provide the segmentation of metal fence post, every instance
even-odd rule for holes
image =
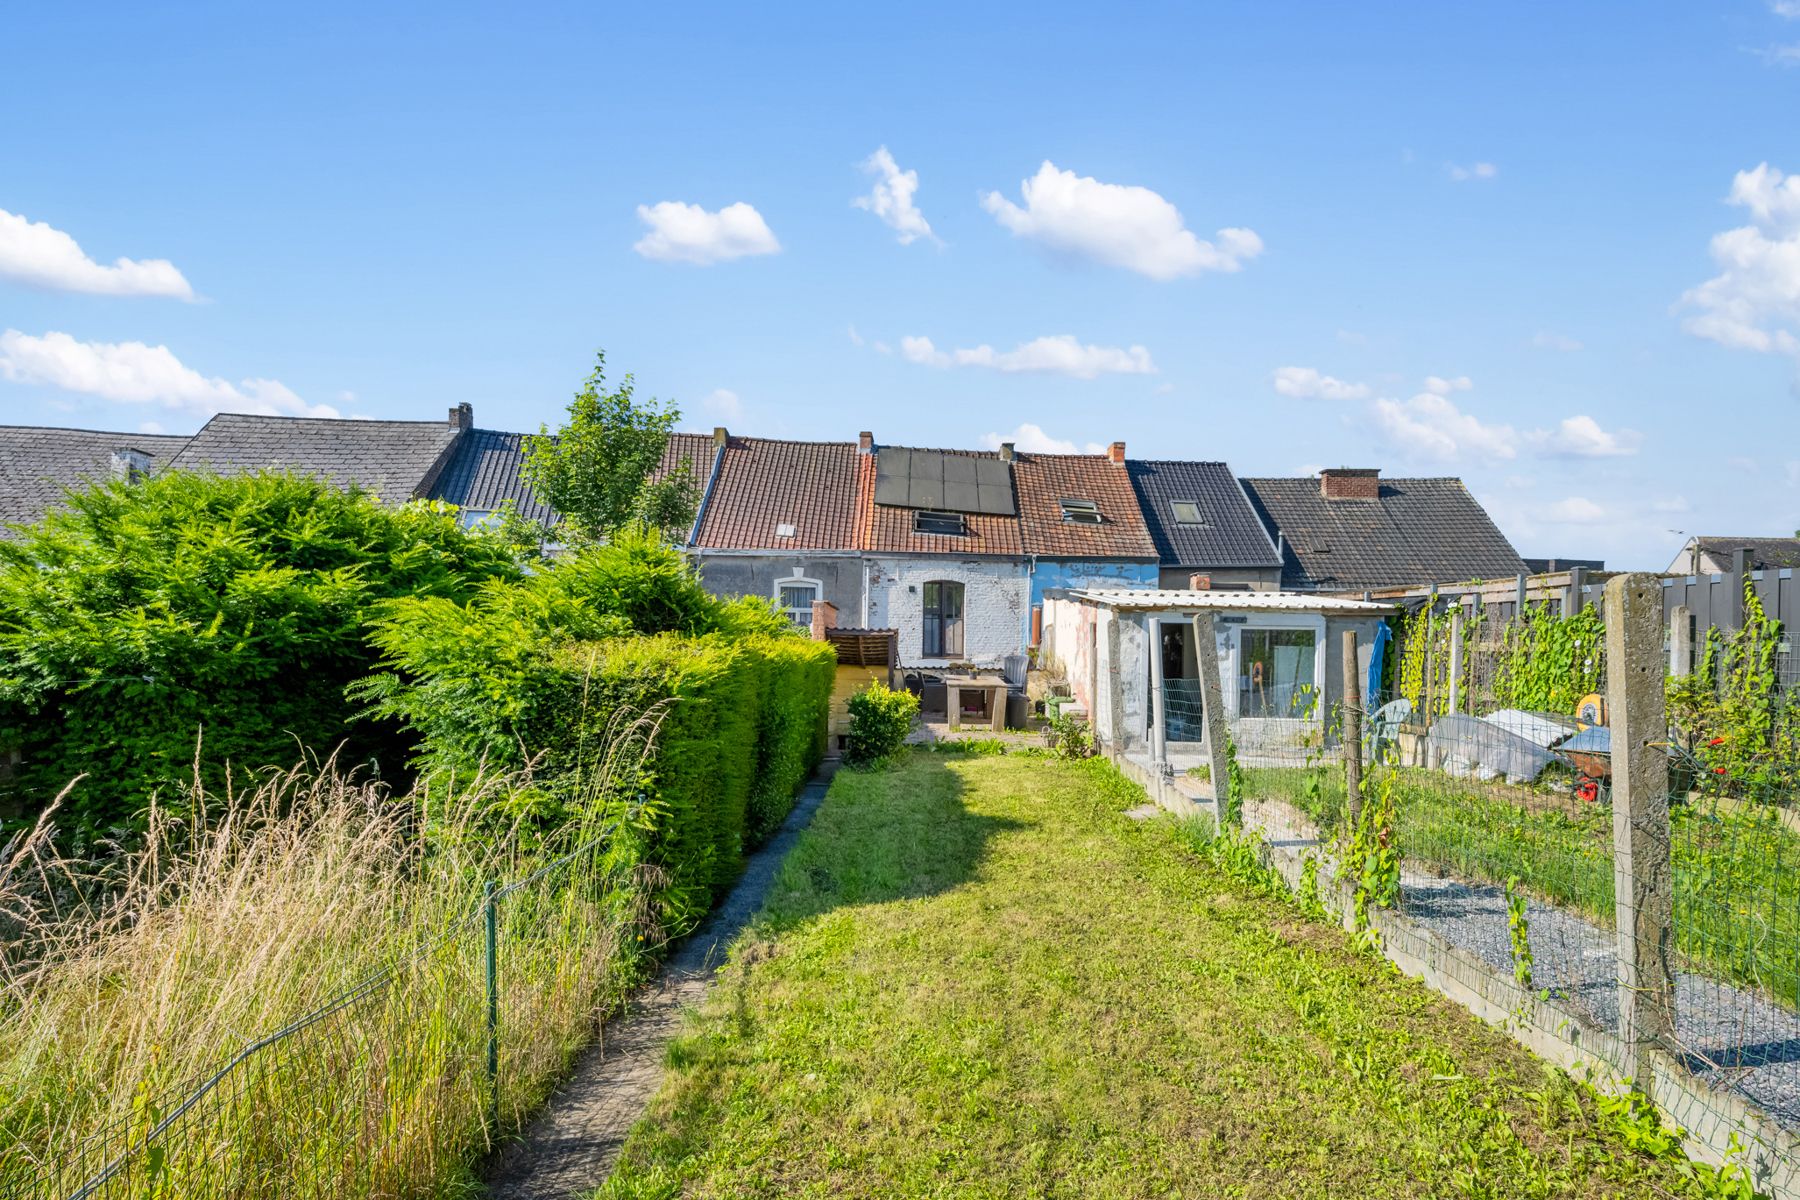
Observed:
[[[489,1120],[490,1130],[498,1131],[499,1103],[498,983],[497,964],[497,906],[495,898],[496,884],[490,880],[484,884],[487,1054],[486,1067],[490,1086]]]
[[[1354,827],[1359,819],[1361,807],[1362,755],[1362,706],[1357,633],[1352,629],[1346,629],[1342,636],[1343,697],[1342,701],[1343,723],[1342,736],[1347,794],[1347,809],[1350,823]]]
[[[1604,610],[1606,629],[1608,703],[1610,716],[1620,1038],[1627,1044],[1635,1083],[1647,1090],[1651,1082],[1646,1050],[1673,1042],[1674,986],[1671,959],[1673,936],[1673,888],[1669,807],[1662,609],[1659,577],[1637,572],[1615,577],[1606,584]]]
[[[1203,719],[1218,822],[1221,830],[1231,815],[1230,786],[1227,746],[1228,730],[1218,658],[1214,617],[1211,611],[1201,611],[1193,617],[1198,662],[1201,673],[1203,696]]]
[[[1163,665],[1162,622],[1159,617],[1150,617],[1147,622],[1150,657],[1150,680],[1151,754],[1154,767],[1159,775],[1168,773],[1165,682]]]

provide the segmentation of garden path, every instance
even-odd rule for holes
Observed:
[[[824,797],[831,772],[824,768],[807,786],[774,838],[750,856],[741,879],[700,928],[681,945],[657,978],[633,995],[625,1012],[607,1023],[599,1040],[582,1055],[566,1083],[556,1092],[521,1140],[498,1154],[487,1176],[490,1200],[560,1200],[589,1193],[604,1181],[631,1127],[642,1115],[664,1076],[664,1044],[679,1030],[684,1010],[699,1006],[732,941],[760,907],[777,870]]]

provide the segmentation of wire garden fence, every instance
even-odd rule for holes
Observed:
[[[1539,605],[1502,621],[1451,603],[1402,620],[1386,702],[1313,704],[1290,717],[1232,718],[1230,727],[1247,823],[1274,840],[1312,836],[1341,856],[1352,843],[1354,813],[1344,743],[1357,744],[1361,806],[1382,805],[1387,841],[1397,850],[1396,904],[1406,915],[1600,1029],[1644,1031],[1696,1076],[1739,1093],[1790,1129],[1800,1130],[1800,682],[1786,635],[1751,606],[1742,628],[1715,636],[1710,656],[1696,652],[1690,675],[1663,678],[1671,632],[1660,626],[1660,605],[1634,634],[1633,653],[1654,672],[1633,700],[1652,713],[1636,796],[1620,815],[1620,789],[1631,747],[1609,700],[1615,694],[1605,609],[1592,604],[1569,614]],[[1200,742],[1205,708],[1188,680],[1165,684],[1164,709],[1182,741]],[[1651,891],[1619,896],[1620,878]]]
[[[93,1129],[74,1144],[45,1145],[26,1135],[0,1152],[0,1195],[81,1200],[91,1197],[317,1197],[428,1194],[524,1121],[546,1096],[620,984],[618,948],[651,927],[648,896],[655,872],[621,851],[621,834],[633,825],[629,811],[592,830],[581,844],[508,882],[473,883],[434,933],[283,1025],[249,1041],[200,1078],[142,1080],[124,1115]]]

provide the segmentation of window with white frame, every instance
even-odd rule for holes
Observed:
[[[1103,523],[1103,518],[1097,504],[1091,500],[1078,498],[1062,498],[1058,501],[1061,511],[1061,517],[1064,522],[1097,525]]]
[[[796,575],[777,581],[774,596],[776,605],[785,612],[791,622],[798,626],[806,627],[811,625],[813,603],[821,598],[821,585],[819,581]]]

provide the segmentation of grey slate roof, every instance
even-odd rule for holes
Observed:
[[[1701,554],[1719,564],[1721,570],[1731,570],[1736,550],[1743,549],[1749,551],[1749,570],[1800,568],[1800,537],[1750,537],[1702,536],[1696,539]]]
[[[329,480],[341,487],[357,486],[388,503],[398,504],[430,493],[461,431],[446,422],[328,419],[218,414],[211,419],[166,468],[227,475],[260,470],[289,470]]]
[[[524,434],[478,429],[472,429],[462,440],[431,492],[431,498],[453,503],[464,509],[490,511],[498,509],[509,499],[516,501],[517,511],[526,518],[553,525],[558,518],[554,510],[537,499],[522,475]]]
[[[1128,474],[1162,565],[1170,567],[1213,568],[1270,568],[1280,565],[1275,546],[1228,465],[1222,462],[1155,460],[1127,460]],[[1177,501],[1192,501],[1200,506],[1205,525],[1186,525],[1176,522],[1172,505]]]
[[[1286,538],[1282,580],[1284,589],[1342,591],[1513,577],[1526,569],[1521,557],[1458,478],[1381,479],[1379,500],[1324,500],[1317,477],[1299,478],[1247,478],[1242,481],[1261,519]]]
[[[152,470],[159,469],[189,441],[187,437],[0,425],[0,525],[35,523],[60,501],[66,490],[111,479],[111,456],[115,450],[137,449],[150,457]],[[0,527],[0,538],[8,534]]]

